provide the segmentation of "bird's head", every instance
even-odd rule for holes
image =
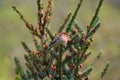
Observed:
[[[66,32],[62,32],[61,34],[66,35]]]
[[[68,37],[66,32],[61,32],[61,34],[66,41],[66,42],[70,40]]]

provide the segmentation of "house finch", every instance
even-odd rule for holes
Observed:
[[[67,43],[69,39],[68,38],[66,34],[66,32],[62,32],[50,42],[48,50],[52,48],[52,47],[57,45],[62,44],[66,46]]]

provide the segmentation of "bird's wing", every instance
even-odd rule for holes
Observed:
[[[57,39],[53,41],[49,44],[49,48],[46,50],[49,50],[54,46],[59,44],[61,40],[59,39]]]
[[[59,39],[61,35],[60,35],[56,37],[50,42],[49,46],[50,46],[56,42],[58,39],[59,41]]]

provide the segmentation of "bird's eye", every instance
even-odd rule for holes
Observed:
[[[62,32],[62,34],[66,34],[66,32]]]

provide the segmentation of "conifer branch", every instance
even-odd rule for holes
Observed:
[[[101,7],[104,0],[100,0],[99,3],[98,7],[97,8],[93,17],[89,26],[91,27],[91,26],[96,18],[97,18],[98,15]]]
[[[58,31],[58,33],[61,33],[65,27],[65,26],[69,20],[72,14],[73,13],[69,13],[67,17],[63,23],[60,27]]]
[[[99,3],[98,7],[97,7],[94,15],[91,21],[89,26],[87,26],[87,35],[90,35],[89,34],[89,33],[92,27],[94,27],[93,23],[97,22],[98,18],[99,18],[98,15],[101,7],[104,0],[100,0]],[[85,38],[87,39],[88,36]]]
[[[99,58],[101,57],[102,53],[103,52],[99,52],[93,63],[92,62],[91,66],[94,66]]]
[[[35,80],[38,80],[39,79],[38,74],[38,72],[33,64],[32,60],[28,55],[24,55],[26,61],[27,61],[26,65],[28,69],[30,69]]]
[[[81,32],[82,34],[83,30],[77,20],[74,20],[73,24],[80,34]]]
[[[33,41],[37,51],[39,52],[43,51],[41,49],[41,47],[39,43],[35,37],[34,35],[33,37]]]
[[[51,39],[52,41],[54,39],[54,35],[51,29],[49,28],[51,27],[46,27],[45,29],[47,33]]]
[[[37,14],[38,18],[38,28],[35,28],[32,24],[28,23],[21,12],[18,11],[14,5],[13,8],[15,12],[16,10],[16,12],[24,22],[29,30],[31,31],[33,37],[33,41],[36,49],[38,51],[34,51],[29,48],[26,44],[25,42],[21,42],[27,54],[24,55],[25,60],[27,69],[25,73],[24,71],[20,64],[18,59],[16,58],[15,57],[16,69],[16,74],[21,76],[19,77],[21,78],[17,77],[16,79],[29,80],[33,80],[31,79],[38,80],[88,80],[89,78],[88,76],[92,70],[94,65],[95,65],[96,61],[100,58],[101,54],[102,53],[99,53],[91,65],[84,69],[81,69],[81,67],[84,67],[83,64],[91,54],[91,52],[86,52],[93,41],[93,36],[99,28],[101,23],[100,22],[99,17],[98,15],[103,2],[103,0],[100,0],[99,4],[96,10],[92,20],[90,24],[87,28],[87,35],[85,32],[81,27],[80,23],[76,20],[76,17],[80,8],[82,4],[83,0],[80,0],[77,6],[77,7],[73,13],[72,17],[71,18],[71,13],[69,13],[63,23],[59,28],[57,32],[57,33],[61,34],[57,36],[50,28],[50,22],[52,14],[52,5],[53,1],[52,0],[48,0],[48,3],[46,11],[44,11],[43,6],[42,0],[37,0],[38,12]],[[107,63],[104,69],[101,73],[101,78],[100,76],[101,80],[108,69],[110,64],[110,63]],[[48,46],[48,43],[53,44],[51,43],[56,43],[51,46]],[[65,30],[63,29],[67,29],[66,30],[65,32],[61,32]],[[40,39],[41,42],[39,43],[38,39]],[[36,39],[36,36],[40,38]],[[50,47],[52,47],[48,50],[46,50]],[[66,26],[67,22],[68,24],[66,28]],[[53,41],[54,42],[49,42],[49,41]],[[65,42],[62,41],[66,40],[65,41]],[[68,22],[69,20],[69,24]],[[64,37],[63,35],[64,33]]]
[[[71,20],[70,21],[66,30],[67,33],[72,30],[71,29],[72,24],[74,21],[80,8],[82,4],[83,0],[80,0],[74,13]]]
[[[93,68],[93,66],[91,66],[89,67],[82,72],[82,76],[80,77],[84,77],[83,78],[88,76],[92,70]]]
[[[31,52],[31,48],[30,50],[29,48],[26,44],[26,43],[21,41],[21,43],[25,50],[29,53]]]
[[[28,80],[28,78],[26,74],[21,66],[20,62],[19,62],[18,58],[15,57],[14,59],[16,66],[16,74],[19,75],[20,73],[21,78],[24,80]]]
[[[105,66],[105,67],[101,73],[101,79],[102,79],[108,70],[108,69],[110,66],[110,61],[108,61]]]
[[[81,50],[79,46],[78,51],[76,59],[77,59],[76,66],[76,68],[74,72],[74,74],[75,78],[73,79],[78,80],[78,76],[79,66],[79,55],[81,52]]]
[[[60,45],[59,54],[59,59],[58,63],[59,67],[58,65],[58,70],[59,80],[62,80],[62,57],[63,49],[63,45]]]
[[[25,23],[26,27],[31,31],[31,33],[39,38],[41,37],[38,32],[36,28],[26,20],[22,13],[18,10],[17,9],[15,6],[12,6],[13,10],[17,12],[16,13],[20,16],[21,20]]]
[[[85,61],[91,54],[91,52],[87,52],[89,53],[84,54],[83,59],[82,57],[81,63],[85,62]]]
[[[38,13],[38,18],[39,30],[42,25],[42,19],[40,18],[42,18],[44,14],[42,1],[41,0],[37,0]]]

